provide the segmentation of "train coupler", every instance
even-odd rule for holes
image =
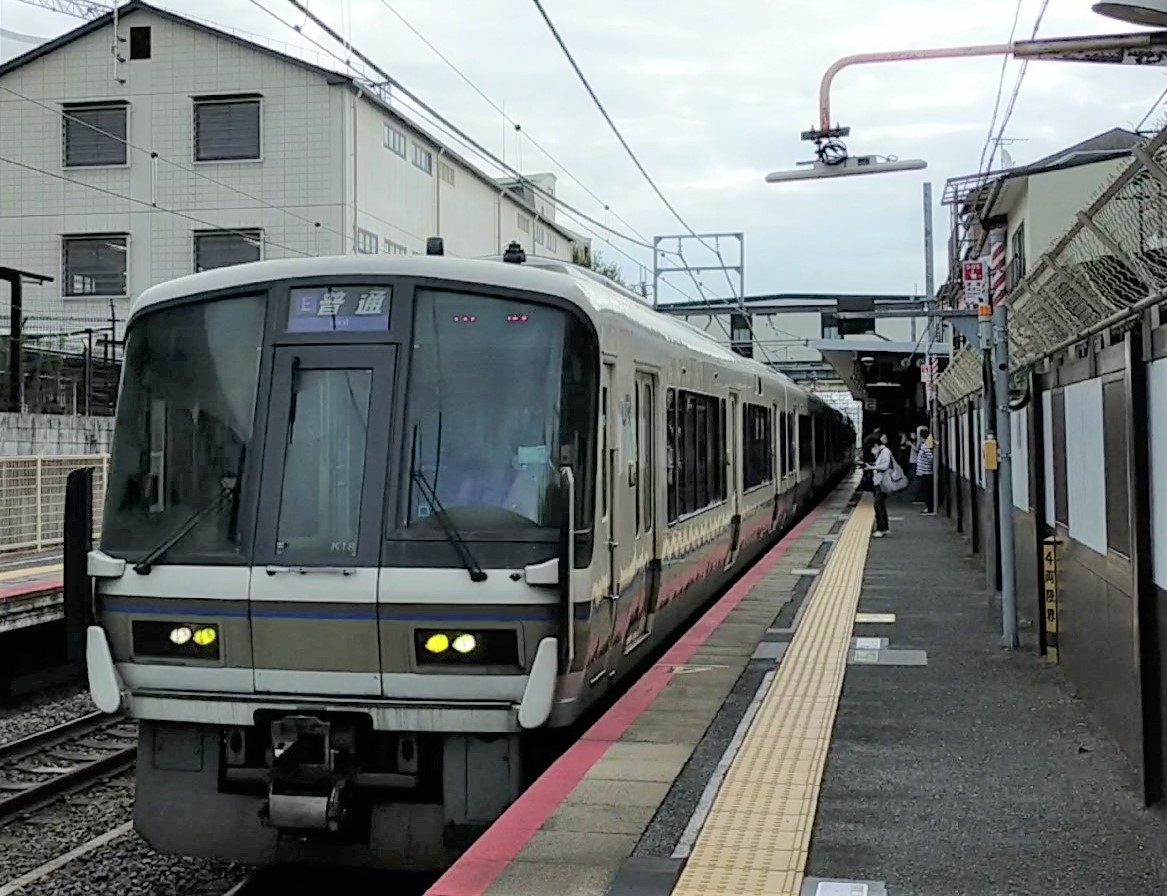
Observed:
[[[311,716],[288,716],[271,723],[271,770],[268,798],[260,812],[264,825],[283,830],[314,831],[334,833],[344,828],[354,788],[349,773],[351,740],[342,733],[333,731],[329,723]]]

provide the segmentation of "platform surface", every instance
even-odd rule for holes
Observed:
[[[1142,809],[1120,751],[1072,694],[1058,670],[1037,657],[1030,631],[1015,653],[1000,648],[1000,614],[982,587],[983,566],[939,517],[922,517],[907,497],[896,497],[890,538],[871,540],[869,497],[850,510],[854,482],[838,490],[750,572],[428,891],[428,896],[691,896],[931,896],[935,894],[1111,894],[1167,892],[1167,812]]]
[[[62,614],[62,601],[63,575],[60,553],[46,553],[0,556],[0,632],[10,631],[59,619]]]
[[[808,567],[819,567],[831,544],[823,540],[838,532],[854,490],[854,480],[831,495],[735,584],[560,760],[530,788],[429,892],[429,896],[606,895],[629,860],[648,869],[653,884],[671,886],[680,862],[669,857],[704,788],[709,754],[716,761],[720,748],[693,759],[711,726],[731,735],[749,700],[742,703],[734,693],[749,668],[759,681],[761,670],[773,667],[775,661],[752,658],[772,629],[775,645],[789,640],[789,628],[817,576],[804,574]],[[666,851],[664,864],[655,862],[652,854],[632,856],[646,842]],[[697,768],[698,779],[685,778],[686,768]]]

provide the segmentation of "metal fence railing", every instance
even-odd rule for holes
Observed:
[[[1091,339],[1105,340],[1121,335],[1143,310],[1163,301],[1167,293],[1167,127],[1133,149],[1131,159],[1099,189],[1094,199],[1067,222],[1069,227],[1008,293],[1010,369],[1015,374],[1043,360]],[[938,381],[938,398],[947,405],[981,389],[979,376],[972,375],[975,358],[971,354],[962,360],[958,355]]]
[[[85,467],[94,467],[94,485],[93,506],[95,535],[100,532],[101,519],[108,469],[108,454],[88,455],[45,455],[0,457],[0,552],[19,551],[37,551],[60,545],[63,540],[63,524],[67,475],[73,470]]]

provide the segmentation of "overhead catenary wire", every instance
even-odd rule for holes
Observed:
[[[680,223],[687,233],[708,250],[716,254],[721,264],[732,293],[734,288],[719,247],[712,246],[692,228],[659,187],[639,159],[604,106],[546,11],[541,0],[532,0],[538,12],[586,91],[623,148],[651,188],[672,215]],[[733,296],[746,321],[753,342],[761,346],[753,329],[752,320],[741,296]],[[693,280],[704,299],[704,293],[694,275]],[[763,347],[763,354],[769,362],[774,363]],[[690,267],[677,252],[686,267]]]
[[[423,43],[507,122],[517,129],[522,126],[507,114],[504,109],[488,95],[467,75],[403,15],[386,0],[380,0],[381,4]],[[521,135],[563,172],[587,194],[646,244],[650,239],[612,209],[609,204],[605,201],[573,173],[547,149],[531,136],[527,130],[523,129]]]
[[[149,201],[93,184],[82,182],[64,175],[4,156],[0,156],[0,161],[16,167],[86,189],[97,192],[144,207],[150,211],[173,215],[219,232],[235,235],[248,240],[254,238],[247,231],[220,225],[191,214],[162,206]],[[311,257],[309,253],[266,238],[265,243],[303,257]]]
[[[1010,59],[1008,54],[1002,59],[991,119],[988,128],[984,144],[981,151],[978,163],[978,171],[984,171],[985,158],[993,139],[993,130],[996,124],[1004,92],[1004,86],[1006,73]],[[1024,0],[1016,0],[1015,8],[1011,27],[1007,43],[1012,44],[1016,35]]]
[[[996,136],[993,147],[990,153],[986,170],[991,170],[994,159],[1014,110],[1023,83],[1028,69],[1028,59],[1022,61],[1007,107]],[[1030,40],[1036,39],[1043,19],[1049,5],[1049,0],[1043,0],[1030,35]]]
[[[220,180],[198,169],[173,160],[163,155],[83,120],[62,109],[58,109],[9,87],[0,84],[0,90],[8,93],[20,100],[37,106],[59,117],[119,143],[130,149],[227,190],[269,209],[280,212],[293,219],[336,235],[345,240],[345,235],[335,228],[321,221],[307,217],[284,207],[279,206],[251,193]],[[424,238],[398,226],[399,230],[424,242]]]
[[[518,179],[554,205],[566,216],[577,222],[584,222],[599,230],[642,248],[653,250],[652,244],[627,234],[599,221],[531,182],[512,166],[500,159],[406,88],[354,47],[348,47],[360,60],[403,98],[411,103],[409,111],[442,130],[485,160]],[[304,32],[303,29],[285,20],[258,0],[249,0],[253,5],[284,26],[292,30],[336,61],[350,69],[352,64]],[[316,24],[334,41],[341,42],[341,38],[335,31],[296,0],[289,0],[295,8]],[[528,208],[526,201],[509,189],[500,185],[499,189],[521,207]],[[609,241],[612,249],[643,268],[643,263]],[[695,301],[692,296],[673,284],[665,284],[686,299]],[[579,225],[586,230],[591,229],[585,225]]]

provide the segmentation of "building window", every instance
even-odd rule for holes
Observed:
[[[666,440],[668,488],[667,492],[669,523],[674,522],[725,500],[727,483],[725,456],[726,437],[724,400],[683,390],[669,389],[667,393]]]
[[[63,162],[65,167],[89,167],[126,165],[128,160],[127,135],[128,106],[120,102],[100,105],[68,105],[63,108]]]
[[[356,252],[359,254],[378,254],[380,239],[377,234],[358,227],[356,239]]]
[[[63,296],[104,296],[119,297],[128,295],[127,277],[128,265],[128,234],[62,236]]]
[[[151,58],[151,28],[147,26],[130,27],[130,60],[147,60]]]
[[[546,231],[543,225],[537,223],[535,231],[535,244],[541,245],[545,243]]]
[[[426,148],[418,144],[414,144],[413,149],[412,160],[414,165],[428,174],[432,174],[433,166],[433,154]]]
[[[406,158],[407,144],[407,139],[405,135],[387,123],[385,127],[384,143],[385,147],[402,158]]]
[[[253,229],[234,231],[204,231],[194,233],[194,270],[198,272],[262,260],[263,230]]]
[[[743,357],[753,358],[753,335],[751,329],[751,323],[749,315],[734,311],[731,315],[730,327],[731,339],[731,349]]]
[[[770,408],[747,403],[744,407],[743,420],[743,489],[748,490],[773,481],[773,428]]]
[[[196,99],[194,103],[194,161],[222,161],[257,160],[261,158],[261,101],[259,97],[238,97],[234,98]]]
[[[528,233],[530,232],[530,220],[520,213],[517,216],[517,223],[519,230]]]
[[[553,252],[557,251],[557,236],[552,232],[548,230],[547,237],[547,247],[549,251]]]
[[[1025,228],[1023,222],[1014,233],[1011,239],[1011,246],[1010,259],[1006,271],[1007,289],[1011,291],[1019,284],[1024,277],[1026,272],[1025,241]]]
[[[385,241],[385,254],[404,255],[410,254],[408,248],[387,239]]]
[[[455,184],[455,172],[452,166],[444,162],[439,162],[439,175],[441,180],[452,186]]]

